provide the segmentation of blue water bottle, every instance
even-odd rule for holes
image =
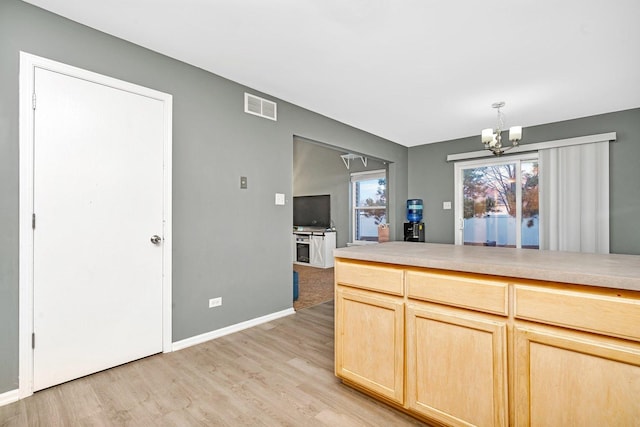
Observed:
[[[422,221],[423,215],[423,199],[408,199],[407,202],[407,221],[413,223],[418,223]]]

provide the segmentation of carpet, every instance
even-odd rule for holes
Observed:
[[[298,272],[299,278],[299,296],[298,300],[294,302],[293,306],[296,311],[322,303],[329,301],[334,299],[334,268],[329,268],[325,269],[293,264],[293,270]]]

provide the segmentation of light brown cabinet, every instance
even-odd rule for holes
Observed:
[[[632,342],[606,338],[601,336],[539,325],[517,322],[515,328],[514,393],[515,425],[520,426],[636,426],[640,421],[640,344]]]
[[[406,338],[407,346],[406,364],[407,368],[407,408],[430,419],[449,425],[506,426],[508,422],[507,403],[507,332],[506,319],[427,303],[409,303],[406,310],[407,316]]]
[[[515,318],[514,339],[514,408],[515,424],[519,426],[540,425],[618,426],[637,425],[640,419],[640,329],[640,298],[633,292],[618,290],[551,285],[546,287],[516,284],[514,288],[514,314]],[[538,323],[561,326],[556,328]]]
[[[336,375],[354,384],[365,388],[395,403],[403,404],[404,400],[404,304],[401,298],[341,287],[336,290],[336,342],[336,358],[335,363]]]
[[[528,280],[516,280],[503,277],[339,259],[336,264],[336,375],[347,383],[393,404],[399,409],[432,423],[453,426],[552,426],[563,425],[600,426],[637,425],[640,414],[640,292]]]

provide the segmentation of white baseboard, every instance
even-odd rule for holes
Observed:
[[[213,331],[178,341],[173,343],[172,347],[172,351],[176,351],[195,345],[199,344],[227,335],[262,324],[283,317],[296,313],[293,307],[285,310],[273,313],[226,327]]]
[[[19,400],[19,391],[20,390],[16,389],[3,393],[0,394],[0,406],[6,405],[12,403],[13,403]]]

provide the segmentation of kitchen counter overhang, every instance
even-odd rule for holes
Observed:
[[[426,243],[404,242],[384,242],[386,243],[347,247],[334,250],[334,257],[339,258],[416,267],[421,267],[471,273],[574,284],[635,291],[640,291],[640,255],[596,254],[541,250]]]

